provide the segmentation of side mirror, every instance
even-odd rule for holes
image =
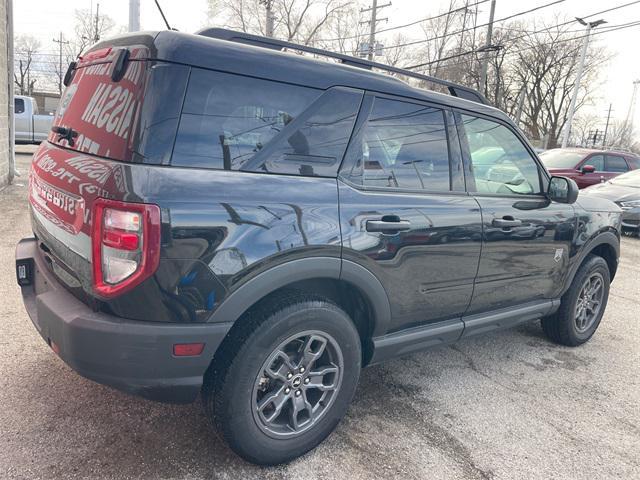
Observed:
[[[594,173],[596,170],[596,168],[592,165],[587,164],[582,166],[581,171],[584,174],[590,173]]]
[[[579,191],[577,184],[571,179],[564,177],[552,176],[549,182],[548,189],[547,191],[549,199],[558,203],[573,204],[577,199]]]

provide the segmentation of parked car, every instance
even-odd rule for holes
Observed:
[[[585,195],[608,199],[620,206],[623,212],[622,217],[622,230],[627,233],[640,235],[640,169],[638,169],[621,175],[613,179],[601,184],[595,185],[584,190],[580,195]]]
[[[628,171],[640,168],[640,158],[632,154],[618,151],[609,151],[581,148],[550,149],[540,154],[540,158],[547,169],[553,175],[564,176],[573,179],[581,189],[595,184],[602,183]]]
[[[15,95],[14,100],[15,136],[15,141],[25,143],[39,143],[45,140],[48,136],[54,117],[53,115],[40,115],[37,104],[34,98],[20,95]]]
[[[16,250],[16,271],[26,308],[38,332],[57,355],[83,376],[142,397],[171,402],[192,402],[200,393],[207,413],[234,451],[249,461],[265,465],[286,462],[314,448],[338,425],[355,393],[361,367],[541,317],[543,329],[552,341],[573,347],[588,341],[599,326],[618,264],[621,211],[613,202],[591,196],[580,198],[574,181],[548,174],[515,124],[474,90],[419,74],[307,47],[227,30],[211,29],[192,35],[169,31],[126,35],[97,44],[68,70],[62,106],[49,136],[34,156],[29,183],[33,236],[20,241]],[[488,147],[503,152],[494,161],[517,172],[518,179],[474,175],[474,163],[485,163]],[[444,85],[452,95],[415,88],[391,76],[371,71],[372,66]],[[282,52],[277,49],[325,55],[343,64]]]

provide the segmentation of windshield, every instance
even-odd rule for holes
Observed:
[[[609,182],[616,185],[619,185],[631,187],[640,188],[640,170],[634,170],[616,177]]]
[[[553,149],[540,154],[540,158],[545,166],[548,168],[561,168],[568,169],[575,168],[580,161],[584,158],[584,154],[577,152],[558,149]]]

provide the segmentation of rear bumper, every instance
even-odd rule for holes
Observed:
[[[214,323],[190,325],[132,321],[93,310],[70,294],[57,280],[47,265],[34,237],[20,240],[16,248],[16,261],[32,259],[33,272],[31,285],[21,287],[25,307],[33,323],[43,338],[69,366],[83,376],[100,383],[153,400],[175,403],[187,403],[195,400],[201,387],[204,374],[215,352],[231,327],[231,323]],[[196,357],[174,357],[173,352],[174,343],[205,342],[205,348],[202,354]]]

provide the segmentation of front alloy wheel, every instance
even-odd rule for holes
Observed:
[[[583,333],[590,329],[598,317],[602,304],[604,293],[604,280],[601,273],[594,272],[585,279],[577,299],[575,309],[575,318],[576,328],[579,333]]]
[[[268,435],[277,438],[285,438],[298,435],[313,427],[331,406],[340,388],[343,368],[343,355],[337,342],[327,333],[316,331],[306,331],[288,338],[272,352],[264,363],[256,379],[253,390],[254,418],[259,428]]]

